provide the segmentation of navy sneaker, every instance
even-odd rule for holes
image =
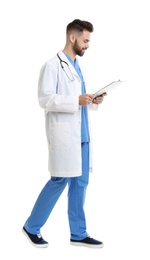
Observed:
[[[30,242],[30,243],[36,247],[40,248],[44,248],[49,246],[48,242],[43,239],[41,235],[42,234],[37,234],[35,235],[28,232],[27,231],[24,227],[23,228],[22,230],[25,235]]]
[[[75,240],[71,239],[70,242],[71,245],[82,246],[84,246],[94,248],[101,248],[105,245],[100,241],[96,240],[88,236],[89,237],[84,238],[86,239],[80,240]]]

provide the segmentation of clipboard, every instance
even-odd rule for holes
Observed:
[[[93,99],[97,97],[102,95],[102,94],[106,93],[115,87],[119,85],[125,81],[117,80],[119,81],[114,81],[102,88],[95,93]]]

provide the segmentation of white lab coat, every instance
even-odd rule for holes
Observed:
[[[48,167],[51,176],[62,177],[74,177],[82,175],[81,150],[81,108],[79,105],[79,95],[81,95],[81,83],[80,79],[71,63],[69,62],[64,53],[60,50],[59,55],[62,59],[68,63],[72,73],[76,78],[74,81],[68,79],[60,65],[60,62],[57,55],[45,63],[41,69],[39,78],[38,89],[38,97],[40,106],[44,109],[45,113],[46,133],[47,138],[49,155],[49,160]],[[84,70],[82,65],[78,60],[81,71],[82,70],[84,81],[85,79],[85,75]],[[92,170],[92,155],[90,151],[90,167]],[[91,104],[92,107],[98,107]],[[85,86],[87,85],[85,80]],[[91,146],[92,139],[90,143]],[[90,133],[91,140],[92,138]]]

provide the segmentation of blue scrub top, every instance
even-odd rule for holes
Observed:
[[[84,142],[90,142],[89,131],[88,123],[87,106],[82,106],[81,109],[82,109],[81,120],[81,140],[82,144]],[[78,62],[76,58],[74,62],[67,54],[65,54],[71,64],[72,64],[80,78],[81,82],[82,94],[86,93],[85,85],[82,73],[78,64]]]

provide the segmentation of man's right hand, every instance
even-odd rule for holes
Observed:
[[[86,106],[90,104],[90,102],[91,104],[94,96],[93,94],[83,94],[79,96],[79,105],[84,106]]]

